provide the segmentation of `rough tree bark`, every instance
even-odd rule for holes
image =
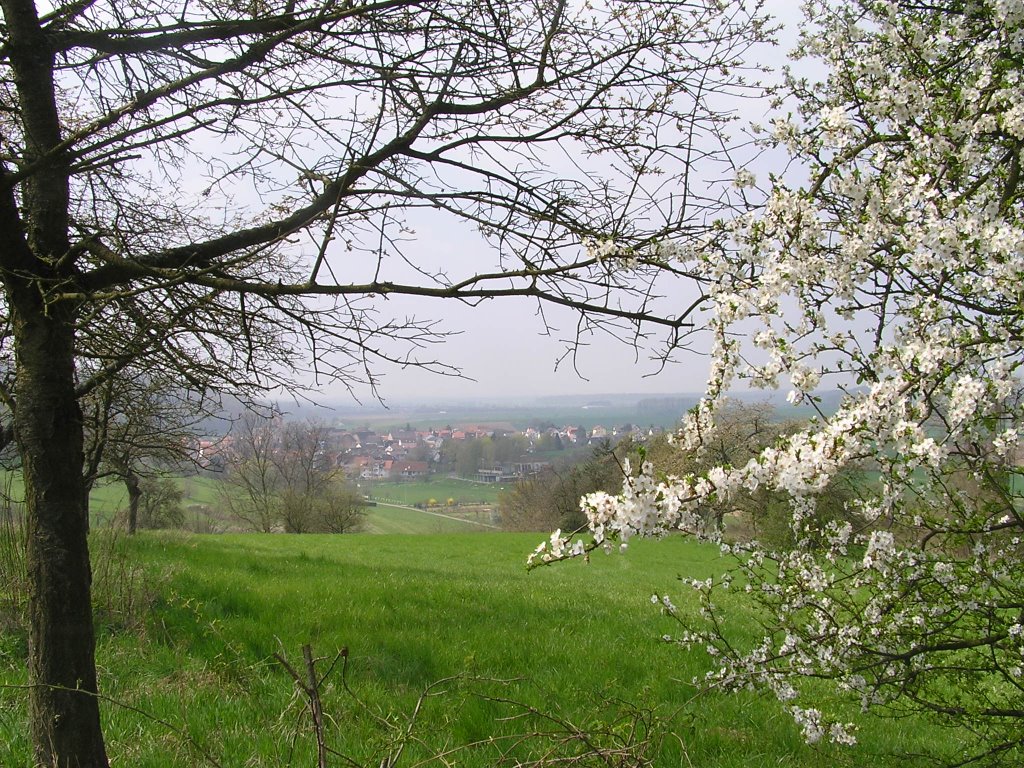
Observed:
[[[127,532],[129,535],[133,535],[137,532],[138,522],[138,513],[141,496],[142,494],[139,475],[134,472],[129,466],[125,471],[124,480],[128,495],[128,505]]]
[[[26,558],[29,581],[29,680],[30,728],[36,764],[64,768],[105,768],[108,763],[100,727],[94,649],[86,490],[83,478],[83,422],[75,387],[75,305],[69,301],[52,307],[47,292],[72,277],[69,235],[69,189],[67,165],[60,152],[51,154],[22,188],[21,216],[13,189],[8,188],[0,202],[7,265],[3,277],[14,341],[16,371],[13,422],[23,467],[28,529]],[[54,59],[33,3],[26,0],[3,0],[1,6],[8,29],[8,53],[20,104],[27,162],[46,157],[62,140],[53,79]]]
[[[94,653],[94,632],[90,594],[91,576],[87,539],[87,492],[82,473],[82,418],[74,387],[74,325],[64,312],[47,313],[34,281],[7,279],[7,290],[11,303],[17,354],[17,408],[14,415],[16,437],[23,462],[28,528],[26,559],[30,586],[30,724],[36,764],[64,768],[101,768],[108,766],[100,726]]]
[[[94,654],[94,635],[90,594],[91,576],[87,542],[86,491],[82,477],[81,416],[74,389],[72,335],[66,322],[39,316],[18,319],[18,403],[15,424],[25,478],[28,530],[27,564],[30,582],[30,720],[38,764],[79,768],[108,765],[100,729]]]

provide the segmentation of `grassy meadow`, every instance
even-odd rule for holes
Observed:
[[[495,484],[483,483],[457,478],[440,477],[424,480],[395,482],[385,481],[360,481],[360,487],[373,498],[404,504],[427,504],[432,500],[444,506],[449,499],[458,504],[496,504],[500,494],[505,488],[505,484]]]
[[[649,603],[651,593],[668,591],[684,606],[685,592],[671,583],[678,576],[706,577],[723,570],[717,551],[681,539],[636,543],[625,553],[526,573],[523,560],[539,539],[533,534],[347,535],[343,536],[142,534],[132,540],[111,540],[98,531],[94,548],[114,564],[96,569],[100,622],[98,648],[105,728],[114,765],[160,768],[168,766],[315,766],[315,746],[303,700],[275,653],[302,670],[301,646],[311,644],[324,674],[343,646],[349,649],[344,685],[339,664],[321,685],[328,745],[355,762],[331,756],[330,765],[378,766],[411,733],[397,765],[437,765],[480,766],[558,763],[581,739],[562,737],[575,726],[587,731],[592,744],[610,748],[650,737],[647,756],[657,766],[739,766],[906,765],[921,746],[950,738],[909,721],[871,722],[855,752],[808,748],[777,702],[755,694],[695,696],[690,680],[707,670],[707,658],[661,641],[674,626]],[[9,624],[0,634],[0,763],[7,768],[30,767],[25,730],[25,634]],[[754,626],[741,606],[732,606],[732,629],[741,643]],[[432,689],[412,727],[407,720],[421,692],[436,681],[455,677]]]
[[[418,510],[396,505],[378,504],[367,508],[363,529],[365,533],[378,534],[431,534],[487,532],[495,530],[489,511],[482,511],[477,508],[441,508]]]
[[[429,480],[402,482],[365,482],[361,489],[373,498],[386,500],[366,508],[365,532],[377,534],[432,534],[494,531],[494,525],[487,507],[496,504],[501,489],[497,486],[456,479],[439,478]],[[222,516],[219,511],[223,506],[220,488],[221,481],[215,477],[192,475],[174,478],[182,491],[186,529],[201,532],[217,532],[237,528],[238,522]],[[127,507],[127,493],[123,483],[103,479],[95,485],[90,494],[90,512],[93,526],[100,528],[107,526]],[[20,473],[8,472],[0,475],[0,485],[7,497],[19,503],[24,495]],[[417,510],[403,508],[417,504],[425,505],[432,500],[438,503],[437,508]],[[447,505],[450,498],[454,505]]]

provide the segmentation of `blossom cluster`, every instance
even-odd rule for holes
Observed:
[[[720,225],[728,236],[707,247],[689,266],[708,286],[713,359],[705,397],[683,422],[674,441],[681,451],[697,452],[713,432],[723,397],[737,381],[773,388],[788,380],[791,401],[815,404],[823,387],[843,389],[842,404],[740,466],[719,466],[697,476],[663,476],[649,463],[626,475],[621,495],[593,494],[582,500],[593,542],[577,551],[678,531],[720,542],[722,533],[707,507],[764,486],[790,499],[794,549],[772,553],[754,542],[722,546],[736,558],[737,580],[776,623],[761,642],[743,651],[722,634],[711,596],[724,582],[691,584],[702,597],[704,623],[659,599],[659,606],[684,627],[672,641],[708,650],[716,665],[706,681],[725,688],[766,687],[783,702],[808,741],[854,742],[853,729],[814,706],[796,705],[804,678],[831,678],[866,709],[924,711],[980,737],[979,756],[995,755],[999,745],[1022,745],[1014,712],[1024,711],[1024,638],[1020,611],[1024,601],[1024,520],[1017,475],[1024,411],[1024,198],[1021,180],[1024,82],[1018,62],[1024,54],[1024,2],[970,2],[970,13],[892,0],[848,2],[808,2],[797,54],[823,62],[821,82],[790,76],[787,88],[798,109],[775,120],[764,142],[787,151],[808,173],[805,186],[789,186],[777,175],[764,203]],[[822,522],[816,513],[819,497],[839,472],[854,466],[864,478],[846,522]],[[557,560],[573,552],[559,534],[535,555]],[[739,188],[755,183],[751,173],[737,175]]]

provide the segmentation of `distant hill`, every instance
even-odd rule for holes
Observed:
[[[591,427],[598,425],[609,427],[631,424],[642,427],[674,427],[687,411],[699,402],[700,393],[643,394],[639,393],[610,393],[606,394],[555,395],[535,397],[449,398],[442,396],[389,400],[385,406],[377,402],[361,404],[350,400],[328,401],[318,404],[288,400],[278,402],[278,407],[291,419],[314,419],[349,427],[365,425],[376,429],[413,427],[420,428],[470,424],[483,426],[524,427],[541,423]],[[787,389],[772,391],[757,390],[733,392],[729,396],[747,403],[763,402],[775,406],[780,418],[809,418],[816,411],[806,403],[794,408],[786,402]],[[839,390],[819,393],[819,407],[827,414],[837,409],[843,395]],[[226,431],[228,422],[211,423],[210,433]],[[227,408],[228,416],[237,416],[237,408]]]

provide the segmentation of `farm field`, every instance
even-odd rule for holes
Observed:
[[[696,404],[699,395],[671,395],[666,397],[637,395],[624,402],[611,402],[598,406],[585,406],[583,402],[552,405],[533,403],[526,405],[509,405],[493,404],[473,406],[452,404],[434,407],[418,406],[397,406],[394,410],[375,412],[371,409],[354,410],[344,405],[338,409],[338,419],[348,426],[372,428],[376,430],[442,428],[447,425],[463,425],[478,424],[517,429],[544,422],[560,425],[581,425],[589,429],[599,424],[606,426],[630,423],[667,427],[675,426],[686,410]]]
[[[629,552],[527,573],[522,563],[540,538],[534,534],[343,536],[249,535],[205,536],[147,533],[113,543],[115,566],[96,569],[101,609],[98,659],[104,695],[103,715],[111,754],[118,765],[145,766],[315,766],[315,747],[301,699],[275,653],[302,669],[301,646],[311,644],[324,674],[343,646],[349,648],[346,692],[339,667],[321,685],[328,744],[360,765],[376,766],[395,749],[419,694],[430,684],[452,676],[426,700],[399,764],[411,767],[444,750],[448,766],[489,766],[553,755],[554,743],[538,734],[558,732],[566,721],[606,735],[594,737],[603,744],[646,733],[644,723],[652,725],[649,758],[658,766],[735,766],[906,765],[921,745],[951,738],[910,721],[876,722],[863,730],[857,752],[807,748],[777,702],[757,695],[706,695],[693,702],[690,680],[707,670],[707,658],[661,641],[674,626],[649,603],[651,593],[668,591],[683,606],[687,595],[672,583],[677,576],[707,577],[723,569],[716,550],[679,539],[631,544]],[[0,636],[0,745],[0,766],[18,768],[30,766],[24,726],[25,634],[7,627]],[[739,607],[733,617],[736,641],[752,640],[749,617]],[[127,597],[104,579],[116,572],[132,574]],[[555,719],[525,715],[522,704]]]
[[[372,498],[382,501],[398,503],[406,505],[427,504],[432,500],[443,506],[450,498],[457,504],[495,504],[505,485],[474,482],[470,480],[443,477],[434,479],[399,482],[375,481],[360,481],[360,487]]]
[[[489,512],[456,507],[450,508],[442,507],[421,510],[402,506],[380,504],[366,508],[365,533],[376,534],[426,534],[486,532],[495,530]]]
[[[487,531],[495,530],[489,510],[475,504],[495,504],[500,490],[496,487],[461,480],[442,479],[435,481],[373,484],[374,495],[395,500],[395,504],[379,503],[366,509],[365,533],[377,534],[432,534]],[[175,478],[182,491],[186,527],[191,530],[216,532],[229,529],[236,523],[220,514],[221,499],[218,478],[194,475]],[[127,493],[122,483],[103,481],[94,487],[90,496],[90,509],[93,525],[98,528],[106,527],[127,504]],[[7,472],[0,480],[5,483],[6,494],[18,503],[23,495],[20,474]],[[427,504],[433,498],[440,503],[436,509],[418,510],[405,508],[417,504]],[[457,505],[471,505],[446,507],[448,498],[453,498]]]

